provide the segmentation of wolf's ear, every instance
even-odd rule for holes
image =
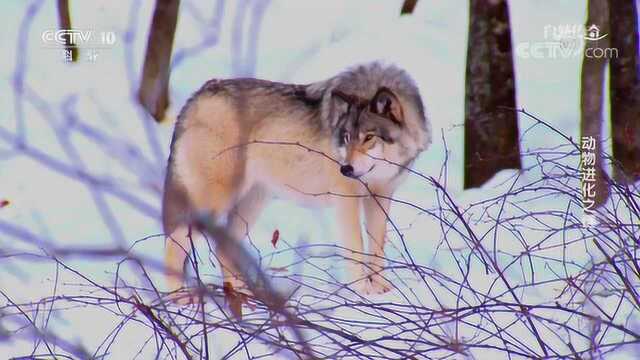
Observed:
[[[393,92],[387,88],[381,87],[370,102],[370,111],[374,113],[385,117],[391,120],[395,123],[401,126],[404,124],[404,118],[402,108],[399,100]]]
[[[351,104],[349,95],[338,90],[332,89],[329,94],[330,96],[326,113],[326,120],[330,128],[335,127],[340,120],[344,116],[349,113]]]

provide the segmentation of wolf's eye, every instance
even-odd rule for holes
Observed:
[[[364,139],[364,142],[367,142],[373,139],[374,137],[374,135],[372,134],[367,134]]]
[[[348,144],[350,140],[350,135],[348,132],[343,135],[343,140],[345,144]]]

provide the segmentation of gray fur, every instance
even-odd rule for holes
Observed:
[[[327,128],[334,129],[338,121],[339,115],[344,110],[337,106],[331,95],[332,91],[337,90],[365,99],[371,99],[380,88],[384,87],[389,89],[398,96],[402,98],[415,108],[420,118],[417,124],[409,124],[419,127],[419,129],[410,128],[409,135],[417,133],[426,135],[423,144],[417,144],[420,150],[426,149],[431,143],[431,127],[426,115],[419,91],[415,83],[406,71],[393,65],[388,65],[377,62],[357,65],[327,80],[310,84],[305,88],[310,98],[321,98],[321,115],[323,124]]]

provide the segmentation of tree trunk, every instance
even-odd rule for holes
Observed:
[[[465,169],[464,188],[479,187],[501,170],[511,168],[521,169],[519,145],[519,135],[516,111],[506,111],[500,107],[515,108],[515,83],[508,6],[505,0],[470,0],[469,37],[467,55],[465,121]]]
[[[583,58],[581,78],[581,137],[593,137],[595,141],[595,163],[593,167],[595,171],[595,197],[591,199],[583,199],[583,202],[595,201],[594,207],[599,206],[605,202],[609,195],[609,188],[606,174],[603,167],[602,155],[604,151],[602,139],[603,119],[603,96],[605,73],[608,60],[604,57],[586,56],[594,51],[586,52],[586,48],[597,49],[604,49],[609,47],[609,38],[605,37],[599,40],[585,40],[585,54]],[[607,34],[609,30],[609,16],[607,0],[590,0],[588,4],[588,16],[585,27],[586,29],[592,25],[598,25],[601,34]],[[580,161],[584,162],[584,152]]]
[[[614,177],[617,181],[626,182],[634,182],[640,179],[640,82],[638,52],[638,23],[636,2],[627,0],[609,0],[610,39],[611,47],[618,50],[617,56],[612,56],[610,60],[610,89],[611,119],[613,143],[613,156],[616,161],[613,170]]]
[[[165,112],[169,104],[168,87],[170,72],[170,63],[173,43],[177,21],[179,5],[179,0],[157,0],[155,6],[150,32],[149,34],[140,88],[138,94],[138,99],[141,105],[159,122],[164,118]]]
[[[57,0],[58,14],[59,29],[63,30],[69,30],[72,28],[71,21],[69,5],[68,0]],[[71,44],[69,35],[65,40],[65,52],[71,52],[71,61],[77,62],[78,56],[78,50],[75,44]]]

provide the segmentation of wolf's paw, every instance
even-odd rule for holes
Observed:
[[[363,279],[356,283],[356,292],[366,295],[374,295],[383,294],[391,290],[392,284],[382,276],[380,274],[374,273],[375,274],[370,274]]]
[[[385,278],[379,274],[372,274],[368,276],[369,289],[368,294],[382,294],[387,292],[391,290],[392,284]]]

